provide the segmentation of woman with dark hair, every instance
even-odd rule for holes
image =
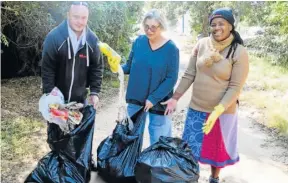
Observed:
[[[235,31],[234,23],[235,21],[231,9],[225,8],[221,8],[214,11],[210,18],[210,22],[211,32],[210,37],[202,38],[195,46],[187,69],[172,98],[162,104],[167,104],[166,114],[173,112],[179,99],[193,83],[193,91],[187,116],[183,135],[183,139],[188,142],[196,159],[200,162],[211,166],[211,175],[209,179],[209,183],[218,183],[220,170],[227,165],[232,165],[239,161],[239,156],[237,150],[237,128],[238,120],[237,116],[238,106],[238,97],[247,77],[249,69],[248,55],[239,33]]]

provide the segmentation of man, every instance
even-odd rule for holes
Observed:
[[[99,101],[98,96],[101,88],[104,66],[101,53],[97,45],[98,39],[96,35],[89,29],[87,25],[89,13],[88,4],[84,2],[73,2],[67,14],[67,20],[64,21],[58,26],[49,32],[44,42],[42,57],[42,71],[43,93],[50,93],[55,86],[58,87],[63,94],[66,103],[74,101],[84,103],[87,95],[86,87],[90,88],[89,102],[96,108]]]

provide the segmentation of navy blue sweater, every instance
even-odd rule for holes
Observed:
[[[179,68],[179,50],[176,46],[173,41],[170,40],[161,47],[153,51],[150,46],[149,41],[146,35],[140,35],[134,42],[128,59],[126,64],[122,65],[123,70],[125,74],[130,74],[127,89],[126,98],[126,102],[140,105],[144,106],[147,99],[154,104],[153,108],[149,111],[153,113],[164,114],[165,108],[167,106],[163,106],[159,103],[167,100],[172,97],[173,93],[173,89],[177,81]]]

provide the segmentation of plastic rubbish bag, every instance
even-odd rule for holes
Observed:
[[[82,121],[77,127],[68,134],[66,134],[61,130],[59,126],[53,123],[48,123],[48,137],[47,141],[52,151],[45,156],[39,161],[37,166],[26,179],[25,182],[52,183],[85,183],[89,182],[90,178],[90,172],[92,156],[91,154],[92,148],[92,144],[94,129],[94,122],[96,113],[95,109],[91,106],[87,106],[82,109],[83,117]]]
[[[39,101],[39,110],[44,118],[46,120],[50,123],[54,123],[58,125],[59,125],[60,129],[66,133],[68,133],[75,128],[75,126],[79,124],[81,121],[83,116],[81,112],[79,111],[84,105],[80,103],[75,102],[71,102],[67,104],[64,103],[64,97],[61,91],[56,87],[54,87],[54,89],[47,95],[48,94],[43,94]]]
[[[199,176],[199,164],[194,158],[190,149],[187,143],[182,140],[178,138],[167,137],[161,136],[158,142],[152,145],[143,151],[140,156],[138,160],[135,168],[135,172],[136,180],[140,183],[194,183],[198,182]]]
[[[68,125],[66,122],[67,120],[65,119],[56,117],[56,118],[51,115],[49,106],[57,104],[58,105],[64,105],[64,96],[60,90],[56,87],[54,87],[52,91],[48,94],[43,94],[40,99],[39,102],[39,110],[45,120],[50,122],[53,123],[58,124],[60,128],[64,131],[69,132]]]
[[[60,90],[56,87],[55,86],[51,92],[52,93],[47,94],[43,94],[40,99],[39,102],[39,110],[41,113],[45,120],[50,121],[50,117],[49,106],[51,104],[58,104],[63,105],[64,103],[64,96]]]
[[[137,160],[141,152],[143,141],[143,135],[145,126],[146,114],[143,110],[140,110],[132,116],[131,119],[133,122],[134,126],[132,130],[129,130],[129,126],[128,119],[123,120],[122,122],[117,124],[114,130],[112,135],[103,140],[98,147],[97,152],[97,169],[100,176],[108,182],[119,183],[123,182],[127,183],[132,182],[136,182],[134,174],[134,169]]]

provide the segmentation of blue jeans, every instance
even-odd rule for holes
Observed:
[[[150,138],[150,146],[158,141],[160,136],[166,136],[170,137],[172,134],[171,124],[172,122],[170,117],[162,115],[154,114],[148,112],[149,119],[149,127],[148,127]],[[128,104],[127,111],[128,111],[128,115],[131,116],[140,110],[143,110],[144,108],[140,106],[133,104]],[[148,118],[148,117],[147,117],[146,122]]]

